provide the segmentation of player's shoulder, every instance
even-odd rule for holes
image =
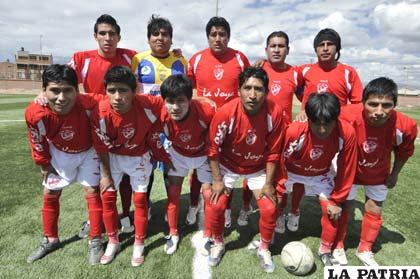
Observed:
[[[117,52],[123,55],[123,54],[127,55],[131,58],[137,54],[137,52],[135,50],[123,48],[117,48]]]
[[[396,125],[398,129],[402,129],[408,131],[415,129],[417,129],[417,123],[414,119],[399,111],[395,111]]]
[[[339,129],[339,134],[344,138],[350,138],[355,137],[355,131],[353,125],[349,122],[343,119],[339,118],[337,122]]]
[[[341,118],[347,121],[355,121],[362,117],[363,108],[363,104],[361,103],[357,103],[359,104],[348,104],[344,106],[341,106],[340,111],[340,118]]]
[[[308,71],[315,69],[317,64],[302,64],[298,66],[295,67],[301,72],[304,76]]]
[[[31,102],[27,107],[25,111],[25,117],[28,122],[31,122],[35,123],[37,122],[47,115],[50,111],[48,108],[48,107],[37,104],[33,102]]]
[[[213,113],[216,111],[216,106],[209,101],[207,101],[203,98],[195,98],[191,100],[191,105],[199,114],[204,113],[206,114]]]
[[[193,54],[189,60],[191,63],[191,61],[195,61],[197,58],[201,59],[201,57],[206,56],[210,53],[208,48],[204,49],[203,49]]]
[[[308,122],[302,122],[297,121],[289,123],[286,128],[286,133],[288,137],[292,137],[292,138],[296,137],[296,138],[307,131],[308,131]]]
[[[97,55],[97,50],[86,50],[82,51],[79,51],[74,53],[73,56],[74,57],[81,59],[84,59],[93,57]]]
[[[355,68],[350,65],[340,62],[337,65],[337,69],[343,70],[347,70],[351,72],[356,72]]]
[[[147,51],[143,51],[135,54],[134,57],[136,59],[139,61],[140,61],[146,58],[151,56],[151,51],[149,50],[145,50]]]

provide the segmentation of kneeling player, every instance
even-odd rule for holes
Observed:
[[[50,66],[43,72],[42,79],[43,93],[48,102],[47,106],[31,103],[27,109],[25,115],[28,131],[28,135],[32,150],[32,157],[36,164],[40,165],[44,188],[42,214],[44,237],[39,248],[26,259],[30,263],[36,261],[52,251],[60,247],[58,235],[58,221],[60,208],[59,201],[62,189],[76,181],[84,186],[86,200],[88,207],[91,229],[89,235],[89,249],[88,260],[90,264],[98,264],[103,252],[101,241],[102,207],[99,191],[99,164],[97,155],[92,146],[90,131],[90,122],[87,110],[92,110],[96,103],[90,96],[78,95],[78,86],[76,72],[68,66],[55,64]]]
[[[164,249],[167,254],[172,254],[176,251],[179,240],[177,227],[181,189],[184,177],[188,175],[189,170],[196,170],[197,176],[200,183],[205,183],[210,184],[212,179],[210,169],[207,160],[206,148],[207,146],[206,142],[208,134],[208,128],[215,112],[215,108],[211,106],[208,102],[197,100],[191,100],[192,96],[192,87],[191,83],[185,75],[174,75],[168,77],[161,86],[161,95],[164,101],[165,108],[162,111],[161,119],[164,133],[171,142],[171,145],[168,150],[173,167],[168,169],[168,177],[169,183],[167,187],[168,199],[167,213],[169,229],[169,234]]]
[[[159,116],[161,100],[157,97],[136,94],[136,81],[135,77],[128,68],[117,66],[112,68],[106,73],[104,81],[108,98],[100,102],[97,109],[93,111],[92,116],[93,141],[101,162],[101,178],[100,182],[103,204],[103,218],[105,227],[109,240],[105,253],[100,260],[103,265],[111,262],[120,248],[118,236],[118,215],[116,206],[117,188],[121,181],[123,174],[127,174],[130,178],[130,183],[133,189],[135,236],[133,254],[131,262],[134,267],[142,264],[144,260],[144,240],[146,236],[148,220],[147,186],[152,169],[150,149],[147,143],[154,135],[152,131]]]
[[[220,108],[213,118],[209,131],[209,146],[208,155],[213,178],[213,185],[203,185],[203,194],[205,202],[205,220],[206,226],[205,237],[211,237],[215,241],[211,246],[208,261],[209,265],[216,266],[220,261],[225,249],[223,237],[224,221],[224,214],[228,201],[228,196],[231,192],[235,182],[242,177],[248,179],[248,186],[253,192],[260,210],[260,217],[259,226],[261,237],[260,246],[257,253],[261,261],[261,266],[265,272],[274,272],[274,266],[269,249],[275,225],[276,203],[275,191],[273,185],[273,178],[276,167],[276,163],[279,159],[284,127],[283,111],[273,102],[267,99],[268,78],[266,72],[260,68],[250,67],[240,74],[239,83],[240,98],[235,99]]]
[[[410,156],[414,154],[415,141],[417,134],[417,126],[414,120],[395,110],[398,94],[397,86],[391,79],[380,77],[368,83],[363,92],[362,104],[350,105],[342,109],[342,118],[350,121],[355,129],[357,137],[358,163],[354,183],[348,198],[352,203],[355,199],[358,188],[364,187],[366,197],[365,210],[361,227],[361,236],[359,245],[355,255],[367,266],[377,266],[372,249],[380,230],[382,222],[381,214],[382,204],[385,200],[389,189],[393,188],[397,182],[399,173]],[[344,248],[344,234],[337,244]],[[390,170],[392,152],[395,156],[392,169]],[[347,223],[341,229],[345,232]]]
[[[306,194],[318,196],[322,211],[321,226],[322,226],[321,241],[318,253],[325,266],[332,265],[347,264],[347,260],[338,261],[331,254],[337,234],[337,226],[342,222],[341,213],[341,204],[345,202],[353,181],[356,169],[356,138],[354,130],[349,123],[337,119],[340,113],[339,101],[336,96],[326,93],[313,94],[309,98],[305,106],[305,112],[308,117],[308,122],[294,122],[289,125],[286,131],[283,154],[287,173],[286,189],[290,192],[294,184],[299,183],[304,184]],[[337,175],[335,179],[331,169],[332,160],[337,153]]]

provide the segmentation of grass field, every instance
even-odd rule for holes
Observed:
[[[87,251],[87,240],[78,240],[77,233],[82,222],[87,218],[86,207],[80,185],[74,185],[64,190],[61,199],[61,211],[59,231],[63,247],[34,264],[26,264],[26,258],[38,245],[42,235],[40,213],[42,198],[39,170],[32,162],[23,119],[24,109],[33,96],[20,95],[16,96],[2,94],[0,98],[0,156],[1,160],[0,177],[0,278],[150,278],[192,278],[192,264],[195,251],[191,245],[191,238],[197,228],[183,225],[188,204],[188,186],[184,185],[182,199],[182,207],[179,219],[181,238],[179,249],[173,256],[166,255],[163,250],[164,238],[166,227],[164,220],[164,209],[166,201],[166,193],[163,186],[160,173],[156,174],[155,185],[152,193],[153,207],[153,217],[149,226],[148,237],[146,241],[146,263],[140,268],[132,268],[130,264],[133,240],[132,236],[122,235],[123,242],[122,250],[113,263],[107,266],[89,266],[86,261]],[[420,152],[418,149],[403,169],[397,187],[391,191],[385,204],[383,213],[384,223],[374,249],[377,253],[376,260],[383,265],[420,265],[420,208],[418,200],[420,193],[419,180]],[[283,246],[290,241],[297,240],[303,241],[315,252],[319,246],[320,226],[320,210],[317,201],[311,198],[304,198],[302,205],[301,227],[298,233],[276,234],[275,244],[272,250],[276,267],[274,274],[268,275],[260,271],[258,258],[246,250],[247,244],[253,239],[258,237],[258,211],[252,214],[250,224],[246,227],[237,227],[236,220],[241,202],[241,192],[239,188],[235,191],[232,207],[233,227],[225,232],[227,250],[220,265],[211,270],[213,278],[295,278],[281,267],[279,255]],[[361,213],[363,197],[360,192],[346,240],[347,254],[351,265],[360,265],[354,254],[359,238]],[[316,268],[306,278],[323,278],[323,264],[316,258]],[[409,109],[406,113],[420,122],[420,109]]]

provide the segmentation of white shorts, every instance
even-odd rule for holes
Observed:
[[[174,176],[184,177],[188,175],[189,170],[197,170],[197,174],[198,180],[202,183],[212,183],[212,176],[208,161],[207,160],[207,156],[193,157],[189,157],[179,154],[172,146],[168,148],[168,152],[171,158],[172,163],[176,170],[170,169],[167,175]]]
[[[54,190],[60,190],[64,187],[69,185],[76,181],[85,186],[98,186],[100,178],[99,163],[99,159],[93,147],[88,150],[80,153],[67,153],[57,149],[51,142],[49,145],[49,149],[51,157],[51,164],[56,171],[58,175],[52,174],[48,176],[47,180],[42,183],[47,189]]]
[[[141,156],[136,156],[120,155],[112,153],[109,153],[110,165],[111,173],[114,183],[117,190],[122,179],[123,174],[127,174],[130,178],[130,183],[134,192],[147,192],[147,188],[149,181],[150,175],[153,167],[150,161],[151,157],[149,153],[147,152]]]
[[[220,169],[222,177],[223,177],[223,181],[226,187],[232,189],[236,181],[240,179],[241,177],[245,179],[247,179],[247,184],[250,190],[257,190],[262,189],[266,181],[266,175],[265,170],[263,170],[250,174],[245,175],[237,174],[231,171],[222,165],[220,163]]]
[[[386,198],[388,193],[388,188],[387,186],[383,184],[375,185],[364,186],[364,185],[353,184],[353,185],[349,194],[347,198],[347,200],[354,200],[356,197],[357,191],[360,187],[364,187],[365,195],[369,198],[373,200],[381,202],[385,201]]]
[[[293,184],[298,183],[304,184],[305,190],[305,195],[310,196],[319,196],[323,198],[328,199],[334,187],[334,177],[332,172],[329,172],[323,175],[315,176],[305,176],[292,173],[288,171],[288,178],[285,184],[287,192],[292,192],[293,188]]]

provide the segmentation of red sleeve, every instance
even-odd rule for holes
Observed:
[[[272,114],[268,116],[267,120],[271,129],[266,139],[267,143],[267,162],[278,162],[280,159],[281,146],[282,148],[284,141],[284,136],[285,124],[283,116],[283,111],[278,108],[273,106],[274,110]],[[271,121],[270,119],[271,116]]]
[[[196,88],[196,78],[194,70],[194,65],[196,57],[196,55],[195,55],[189,60],[188,65],[187,75],[192,84],[193,88]]]
[[[68,63],[69,66],[75,70],[77,75],[78,83],[83,83],[83,79],[81,73],[82,57],[82,53],[74,53]]]
[[[163,133],[163,126],[161,121],[157,120],[153,125],[147,137],[147,144],[151,150],[153,160],[163,162],[167,164],[170,162],[169,156],[164,149],[163,145],[160,140],[160,134]]]
[[[106,99],[107,97],[106,95],[98,94],[83,93],[79,93],[78,97],[80,101],[81,106],[86,110],[92,110],[97,106],[100,101]]]
[[[136,94],[136,97],[141,104],[142,104],[145,109],[149,109],[153,115],[157,118],[159,118],[162,112],[163,106],[163,101],[161,96],[153,96],[149,94]],[[151,122],[154,123],[154,121]]]
[[[352,89],[350,93],[350,102],[353,104],[360,103],[362,102],[363,86],[358,74],[357,73],[355,69],[352,69],[351,74],[351,78],[350,82],[351,82]]]
[[[109,149],[108,147],[111,147],[111,143],[109,137],[106,132],[107,129],[106,125],[106,119],[101,117],[99,109],[99,105],[92,111],[91,118],[91,123],[92,133],[91,131],[93,145],[97,153],[100,154],[107,153]]]
[[[241,52],[239,52],[239,53],[244,64],[244,69],[250,66],[250,63],[247,57]]]
[[[304,85],[304,81],[302,71],[300,67],[294,67],[294,71],[296,72],[296,88],[295,95],[298,99],[298,100],[302,102],[303,96]]]
[[[225,111],[219,111],[215,113],[215,114],[210,124],[208,138],[208,158],[216,160],[219,158],[219,153],[220,153],[219,149],[222,145],[226,137],[228,130],[229,121],[224,112]]]
[[[418,133],[417,126],[415,121],[409,118],[401,114],[396,116],[400,118],[397,120],[397,131],[396,129],[397,145],[395,149],[394,148],[395,157],[402,160],[406,160],[414,154],[415,145],[415,141]],[[404,116],[400,117],[399,116]]]
[[[25,117],[27,128],[28,139],[31,147],[32,158],[37,165],[49,165],[51,158],[49,151],[49,146],[46,137],[46,128],[45,123],[42,118],[42,113],[38,107],[39,106],[31,103],[25,112]]]
[[[330,196],[330,201],[336,204],[341,203],[345,201],[352,187],[356,171],[357,163],[357,141],[355,132],[352,126],[347,123],[341,122],[342,128],[341,126],[342,131],[343,145],[341,151],[339,151],[337,162],[337,172],[335,182],[335,186]]]

